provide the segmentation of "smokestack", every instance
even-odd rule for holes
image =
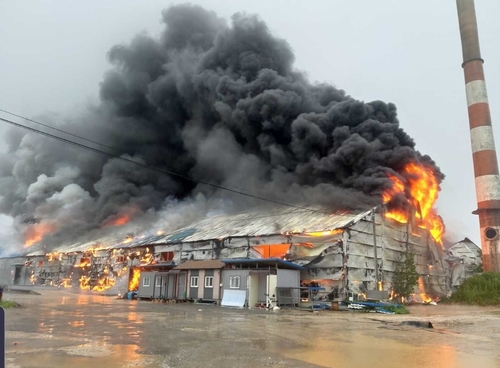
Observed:
[[[476,191],[478,207],[473,213],[479,215],[479,219],[481,234],[481,243],[483,258],[483,267],[485,271],[491,271],[500,272],[500,244],[499,240],[500,224],[500,187],[499,172],[493,134],[483,67],[483,61],[481,57],[478,36],[478,31],[474,4],[474,0],[457,0],[457,6],[463,55],[463,62],[462,66],[464,70],[472,149]]]

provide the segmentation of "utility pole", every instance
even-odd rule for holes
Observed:
[[[372,211],[372,217],[373,235],[374,255],[374,259],[375,277],[376,279],[375,290],[378,290],[379,275],[378,274],[378,261],[377,248],[376,231],[375,212],[375,208],[373,208]]]

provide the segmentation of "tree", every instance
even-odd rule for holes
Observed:
[[[415,260],[415,253],[412,251],[407,251],[397,264],[395,270],[392,283],[393,290],[395,294],[401,297],[407,298],[414,293],[414,287],[418,284],[418,280],[420,276],[416,269]]]

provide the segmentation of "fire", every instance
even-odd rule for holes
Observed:
[[[25,247],[29,247],[41,241],[45,235],[52,233],[56,231],[56,227],[54,225],[46,223],[36,223],[38,224],[33,224],[29,226],[26,230],[25,235]]]
[[[388,175],[389,179],[393,182],[393,188],[390,189],[383,193],[382,194],[382,198],[384,203],[388,203],[396,194],[405,192],[405,188],[403,183],[400,179],[393,175],[389,174]]]
[[[445,228],[442,219],[435,211],[434,206],[438,197],[439,189],[439,184],[437,179],[432,170],[422,164],[411,163],[406,165],[400,174],[406,181],[407,189],[400,178],[390,175],[389,176],[393,184],[392,188],[382,193],[382,198],[385,204],[389,202],[396,196],[400,194],[404,195],[415,210],[416,225],[428,229],[431,235],[437,243],[442,243],[442,239]],[[411,215],[400,209],[393,209],[386,213],[385,217],[395,220],[401,223],[407,223]]]
[[[425,293],[425,289],[422,276],[420,276],[418,280],[419,296],[423,303],[428,303],[432,301],[432,299]]]
[[[68,288],[72,287],[71,279],[69,278],[65,278],[67,279],[62,279],[59,283],[58,287]]]
[[[97,280],[92,280],[90,277],[86,276],[81,276],[79,280],[80,284],[80,288],[83,290],[90,290],[100,292],[101,292],[106,290],[115,285],[115,279],[107,277],[108,276],[98,278]]]
[[[62,253],[54,252],[52,253],[48,253],[46,254],[47,260],[48,261],[62,260]]]
[[[137,290],[139,285],[140,277],[140,269],[136,268],[132,268],[131,270],[131,274],[129,280],[128,290],[131,291]]]
[[[83,268],[87,267],[90,263],[90,258],[84,257],[83,256],[80,260],[80,263],[78,265],[74,265],[74,267],[79,268]]]
[[[316,237],[326,236],[338,234],[343,232],[343,230],[341,229],[335,229],[337,230],[318,232],[314,232],[306,233],[305,235]]]
[[[113,216],[108,217],[108,219],[106,219],[102,225],[102,227],[117,226],[121,226],[125,225],[130,222],[131,219],[136,215],[140,208],[136,207],[129,207],[124,209],[119,213]]]

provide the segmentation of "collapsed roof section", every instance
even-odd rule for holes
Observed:
[[[302,267],[301,278],[305,284],[317,284],[339,294],[360,293],[377,289],[389,290],[396,266],[408,250],[415,252],[417,270],[420,274],[419,287],[421,294],[443,295],[448,289],[447,265],[443,261],[442,247],[434,241],[428,230],[395,221],[369,210],[357,213],[329,213],[324,210],[311,211],[302,209],[274,210],[268,211],[251,211],[246,213],[208,217],[188,227],[166,234],[123,238],[118,241],[107,239],[98,242],[62,247],[55,250],[60,253],[82,252],[91,249],[106,250],[110,257],[109,264],[115,265],[114,257],[128,258],[134,255],[151,263],[168,256],[169,262],[178,265],[190,260],[257,259],[278,258]],[[146,249],[143,255],[138,249]]]

